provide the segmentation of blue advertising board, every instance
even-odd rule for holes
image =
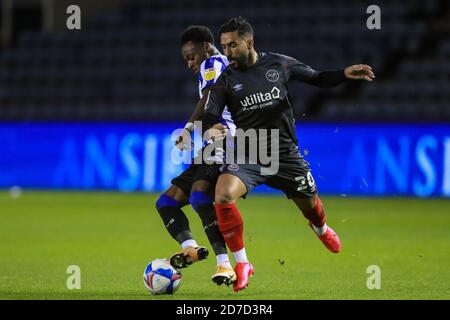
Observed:
[[[161,191],[168,187],[172,178],[181,173],[188,165],[172,161],[174,130],[184,126],[179,123],[32,123],[28,124],[2,123],[0,127],[0,188],[20,187],[38,189],[109,190],[130,191]],[[301,152],[309,163],[321,194],[387,196],[450,197],[450,125],[382,124],[340,124],[298,123],[297,132]],[[256,192],[274,192],[267,187],[259,187]],[[190,154],[185,153],[184,158],[190,158]]]

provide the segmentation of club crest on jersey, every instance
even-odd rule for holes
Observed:
[[[227,169],[230,171],[235,172],[239,170],[239,165],[235,164],[231,164],[227,166]]]
[[[206,81],[210,81],[214,79],[215,77],[215,69],[213,68],[209,68],[211,69],[207,69],[204,74],[206,76],[204,76]]]
[[[269,69],[266,73],[265,75],[267,80],[270,82],[275,82],[279,80],[279,74],[277,70],[273,69]]]

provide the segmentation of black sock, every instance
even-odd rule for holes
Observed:
[[[215,208],[210,197],[203,192],[192,192],[190,197],[190,201],[191,205],[198,214],[202,222],[203,228],[214,251],[216,255],[223,254],[227,253],[226,245],[223,237],[218,225]]]
[[[171,236],[180,244],[185,241],[193,238],[189,225],[189,221],[183,211],[181,210],[180,205],[176,200],[169,196],[162,194],[156,203],[156,207],[163,221],[164,225]]]

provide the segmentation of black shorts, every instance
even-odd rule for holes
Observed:
[[[279,160],[279,170],[270,175],[263,175],[261,169],[268,167],[258,164],[235,164],[225,165],[222,169],[222,173],[226,173],[234,175],[241,179],[247,188],[247,193],[251,191],[254,187],[264,184],[284,192],[288,198],[309,198],[317,194],[317,188],[308,163],[300,154],[296,152],[284,158]]]
[[[210,182],[213,192],[215,187],[218,177],[220,173],[221,164],[210,164],[212,165],[204,164],[191,164],[185,171],[171,181],[172,184],[180,188],[188,198],[190,195],[192,186],[196,181],[203,180]]]

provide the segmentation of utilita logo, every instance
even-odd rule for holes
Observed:
[[[240,102],[243,107],[249,107],[253,105],[260,104],[261,104],[262,107],[267,105],[269,105],[264,102],[268,102],[274,99],[278,99],[280,96],[280,91],[277,87],[273,87],[271,91],[266,93],[261,93],[261,92],[253,94],[250,95],[245,97],[246,98],[240,101]]]

